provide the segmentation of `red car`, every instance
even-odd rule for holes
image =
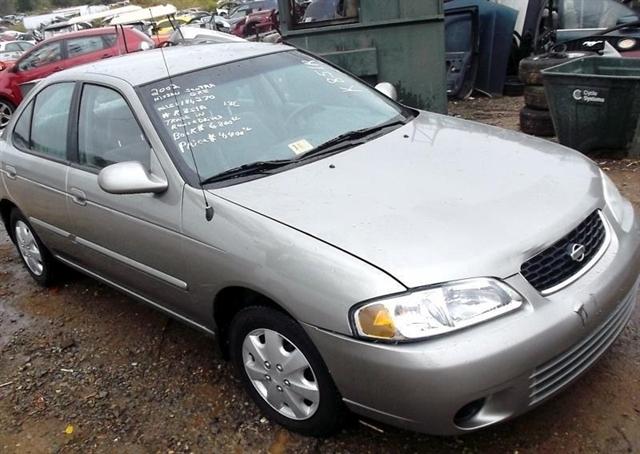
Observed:
[[[153,41],[143,33],[130,27],[110,27],[104,28],[91,29],[59,35],[44,41],[25,53],[13,64],[3,64],[4,68],[0,68],[0,129],[4,128],[8,123],[16,107],[23,98],[23,90],[33,84],[29,84],[46,77],[55,72],[86,63],[123,54],[149,49],[155,46]]]

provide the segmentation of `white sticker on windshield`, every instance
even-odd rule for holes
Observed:
[[[312,144],[307,141],[306,139],[302,139],[302,140],[297,141],[288,145],[289,148],[297,155],[299,155],[310,151],[314,148]]]

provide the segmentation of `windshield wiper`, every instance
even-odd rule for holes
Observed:
[[[264,174],[271,170],[296,162],[296,160],[284,159],[286,160],[259,161],[242,165],[222,172],[211,177],[205,179],[201,181],[201,185],[204,185],[230,179],[259,174]]]
[[[357,130],[342,134],[324,143],[295,159],[289,159],[265,161],[259,161],[242,165],[222,172],[201,181],[201,185],[204,185],[226,180],[260,174],[265,174],[269,171],[275,169],[288,165],[297,163],[308,158],[321,155],[335,152],[347,146],[352,146],[360,143],[364,143],[366,139],[381,131],[391,127],[406,124],[407,119],[393,119],[393,120],[373,127]]]
[[[397,119],[375,126],[352,131],[340,135],[320,145],[301,156],[298,160],[302,160],[321,155],[335,152],[347,147],[363,143],[377,133],[391,127],[406,124],[407,119]]]

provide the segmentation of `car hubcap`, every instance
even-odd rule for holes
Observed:
[[[257,329],[247,335],[243,343],[243,360],[245,371],[256,390],[267,403],[282,415],[295,420],[303,420],[312,417],[317,410],[320,399],[320,394],[316,377],[309,362],[301,351],[289,340],[277,332],[269,329]]]
[[[5,103],[0,101],[0,129],[1,129],[5,128],[8,124],[11,118],[13,111],[11,107]]]
[[[33,234],[28,226],[22,221],[17,221],[15,228],[15,235],[17,244],[21,255],[31,272],[38,276],[42,275],[44,269],[41,252]]]

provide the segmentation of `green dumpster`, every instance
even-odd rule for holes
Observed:
[[[280,30],[285,42],[315,53],[373,85],[382,82],[392,83],[397,88],[400,101],[410,106],[442,113],[447,112],[444,30],[444,13],[442,0],[315,0],[311,2],[296,0],[278,0],[280,13]]]
[[[595,150],[635,150],[634,140],[640,112],[640,59],[628,58],[586,57],[547,69],[542,72],[546,95],[559,142],[564,145],[586,153]]]

